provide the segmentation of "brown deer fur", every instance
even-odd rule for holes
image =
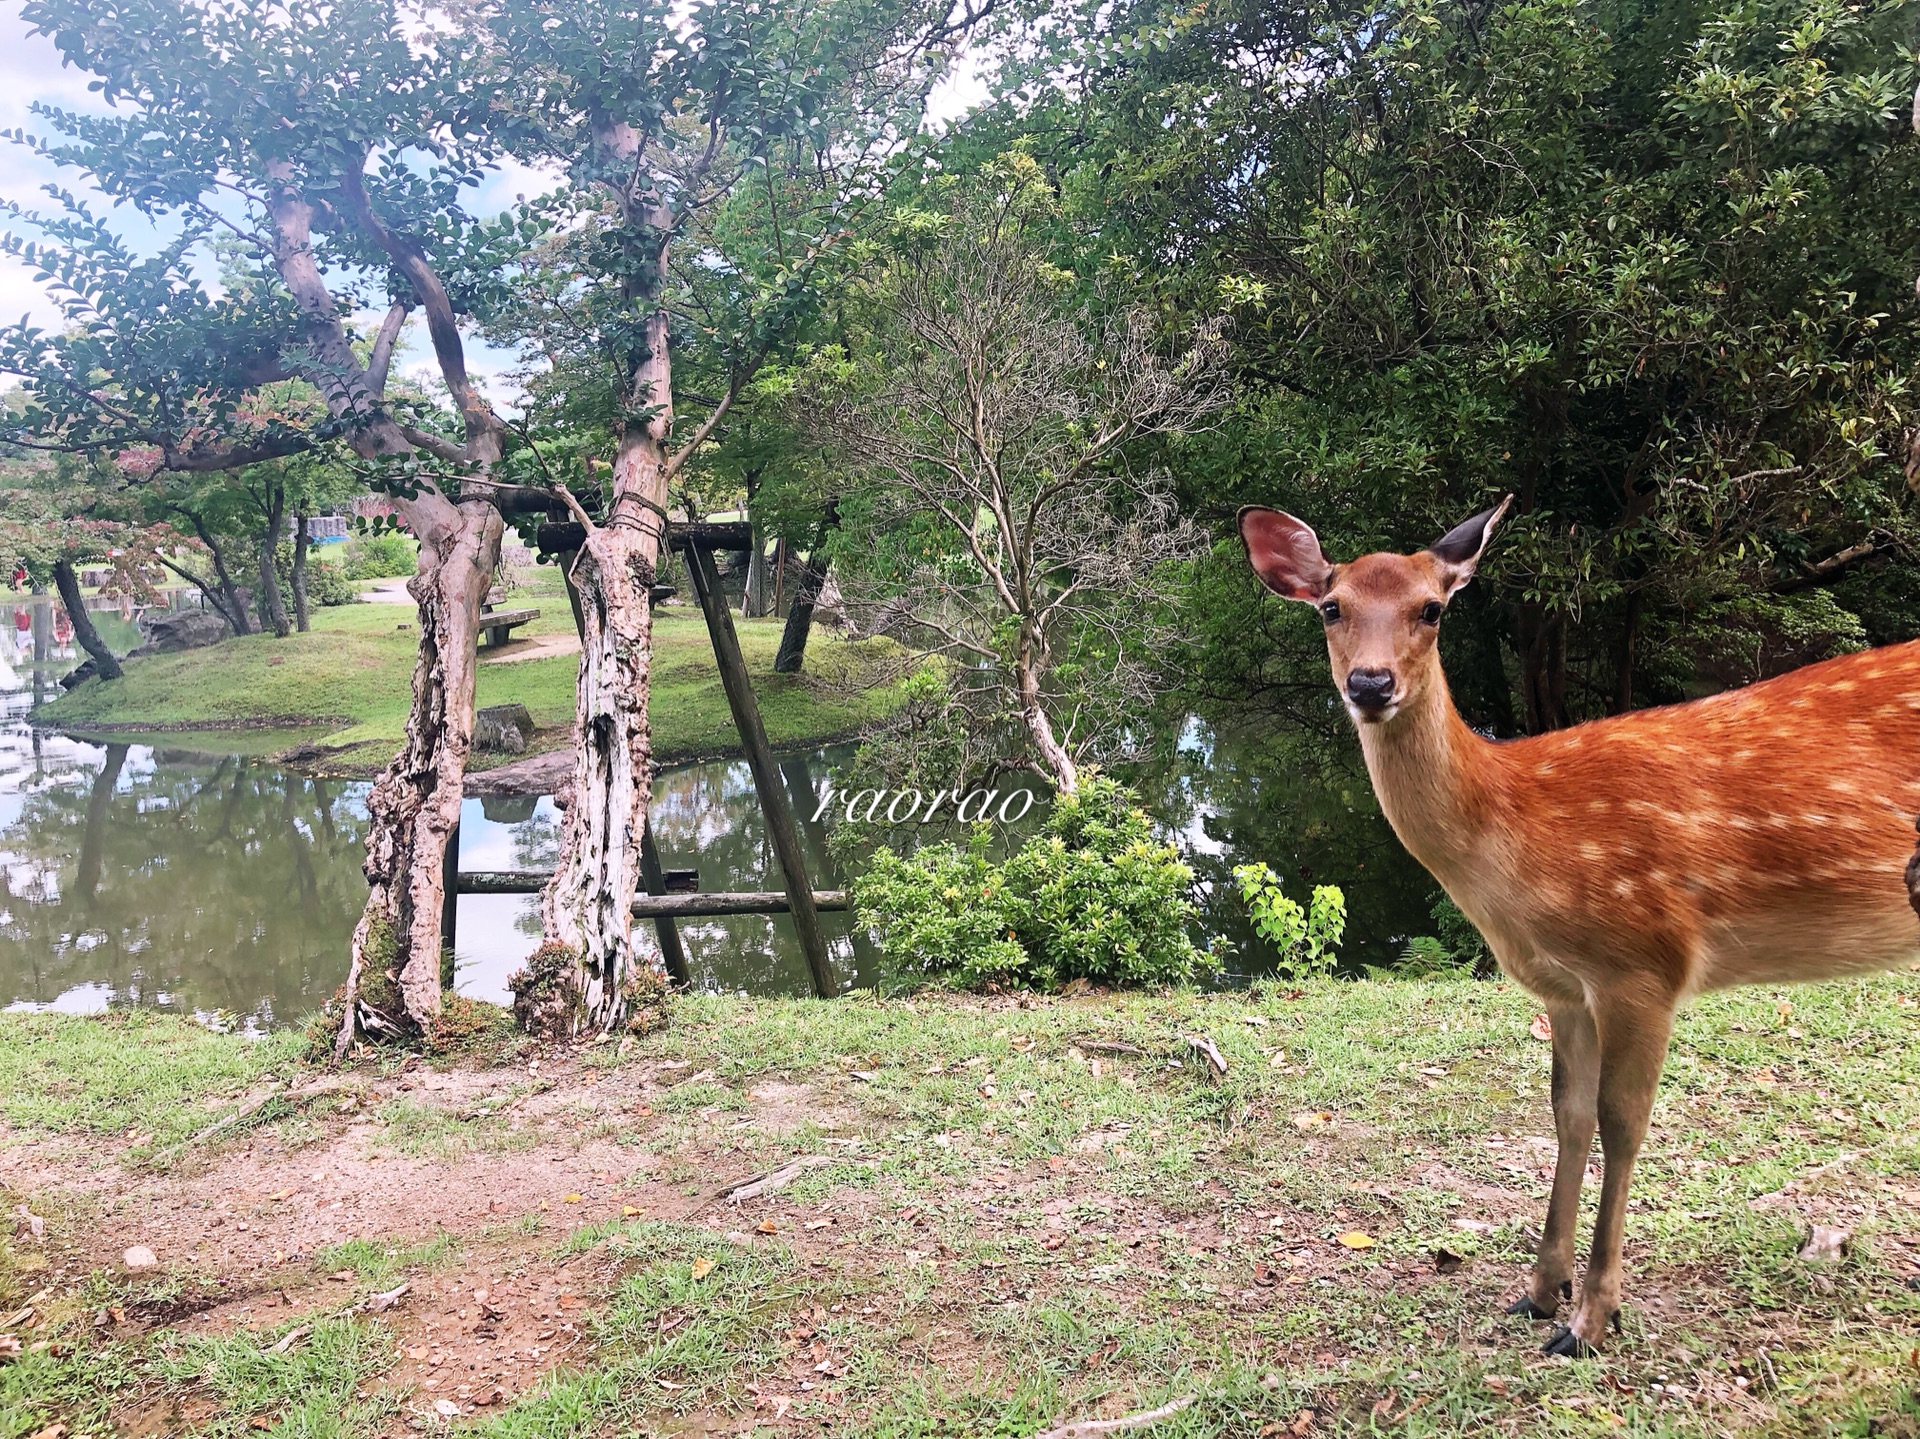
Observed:
[[[1474,733],[1454,710],[1437,650],[1438,619],[1449,597],[1470,579],[1505,502],[1415,555],[1376,553],[1334,566],[1304,523],[1270,509],[1243,510],[1239,524],[1255,570],[1271,590],[1321,608],[1335,680],[1356,722],[1371,780],[1395,833],[1481,931],[1503,970],[1540,998],[1551,1019],[1558,1160],[1543,1237],[1527,1290],[1509,1312],[1549,1318],[1571,1286],[1579,1192],[1596,1128],[1607,1164],[1588,1268],[1569,1325],[1547,1342],[1548,1352],[1581,1353],[1597,1344],[1620,1306],[1622,1238],[1630,1173],[1648,1122],[1676,1008],[1697,992],[1736,984],[1805,981],[1910,964],[1920,957],[1920,928],[1904,881],[1920,804],[1920,642],[1848,655],[1728,693],[1499,744]]]

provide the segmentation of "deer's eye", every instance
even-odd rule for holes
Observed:
[[[1341,617],[1341,610],[1337,601],[1328,600],[1320,605],[1320,611],[1325,621],[1329,623],[1338,621]]]
[[[1437,626],[1443,614],[1444,607],[1439,601],[1429,601],[1424,605],[1420,615],[1421,622],[1430,626]]]

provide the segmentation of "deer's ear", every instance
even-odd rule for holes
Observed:
[[[1440,561],[1449,596],[1471,580],[1495,528],[1512,504],[1513,496],[1508,494],[1498,505],[1463,522],[1429,547],[1428,552]]]
[[[1253,568],[1266,587],[1283,597],[1314,604],[1326,594],[1332,575],[1332,567],[1324,556],[1315,532],[1301,520],[1271,508],[1250,506],[1240,510],[1237,522]]]

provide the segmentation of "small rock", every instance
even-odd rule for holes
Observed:
[[[134,1246],[126,1249],[123,1255],[123,1264],[129,1271],[140,1271],[158,1268],[159,1260],[154,1251],[144,1246]]]
[[[434,1401],[433,1407],[436,1414],[444,1418],[457,1417],[460,1413],[459,1406],[452,1400],[442,1398]]]
[[[1815,1224],[1798,1254],[1800,1260],[1811,1263],[1832,1264],[1841,1262],[1850,1250],[1852,1233],[1850,1229]]]

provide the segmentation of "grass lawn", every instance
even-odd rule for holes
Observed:
[[[367,1061],[310,1103],[280,1102],[206,1143],[173,1148],[273,1078],[296,1077],[287,1044],[209,1035],[175,1019],[0,1017],[0,1184],[18,1227],[0,1252],[0,1310],[22,1352],[0,1366],[0,1439],[41,1432],[373,1437],[446,1432],[500,1439],[633,1435],[1025,1436],[1078,1417],[1112,1417],[1192,1396],[1149,1436],[1920,1435],[1920,974],[1707,997],[1682,1018],[1634,1192],[1624,1333],[1595,1361],[1541,1357],[1545,1327],[1498,1315],[1519,1286],[1552,1163],[1548,1046],[1528,1035],[1534,1006],[1509,984],[1328,982],[1249,995],[847,998],[827,1003],[690,995],[665,1033],[616,1045],[505,1050],[484,1061]],[[1810,1222],[1852,1231],[1847,1258],[1823,1267],[1795,1255]],[[1231,1066],[1216,1085],[1193,1066],[1185,1037],[1211,1034]],[[787,1185],[735,1204],[726,1188],[804,1158]],[[155,1250],[158,1269],[129,1275],[118,1258],[133,1243]]]
[[[286,732],[280,749],[298,742],[327,750],[325,768],[338,773],[373,773],[400,744],[409,707],[417,634],[412,610],[400,605],[358,604],[315,611],[311,632],[280,639],[262,634],[230,639],[212,648],[130,660],[118,682],[91,681],[37,711],[36,720],[65,726],[157,731],[250,727]],[[893,690],[858,683],[869,663],[860,648],[817,630],[809,643],[805,674],[790,677],[771,672],[783,625],[779,620],[735,620],[770,739],[781,746],[849,735],[892,707]],[[703,621],[690,607],[668,606],[656,611],[652,706],[655,753],[665,760],[732,751],[739,746]],[[528,707],[548,747],[563,742],[573,714],[577,655],[478,666],[477,703],[482,706],[519,701]],[[541,618],[516,633],[521,636],[572,633],[571,614],[556,570],[544,565],[510,605],[540,607]],[[503,762],[508,756],[476,755],[476,769]]]

